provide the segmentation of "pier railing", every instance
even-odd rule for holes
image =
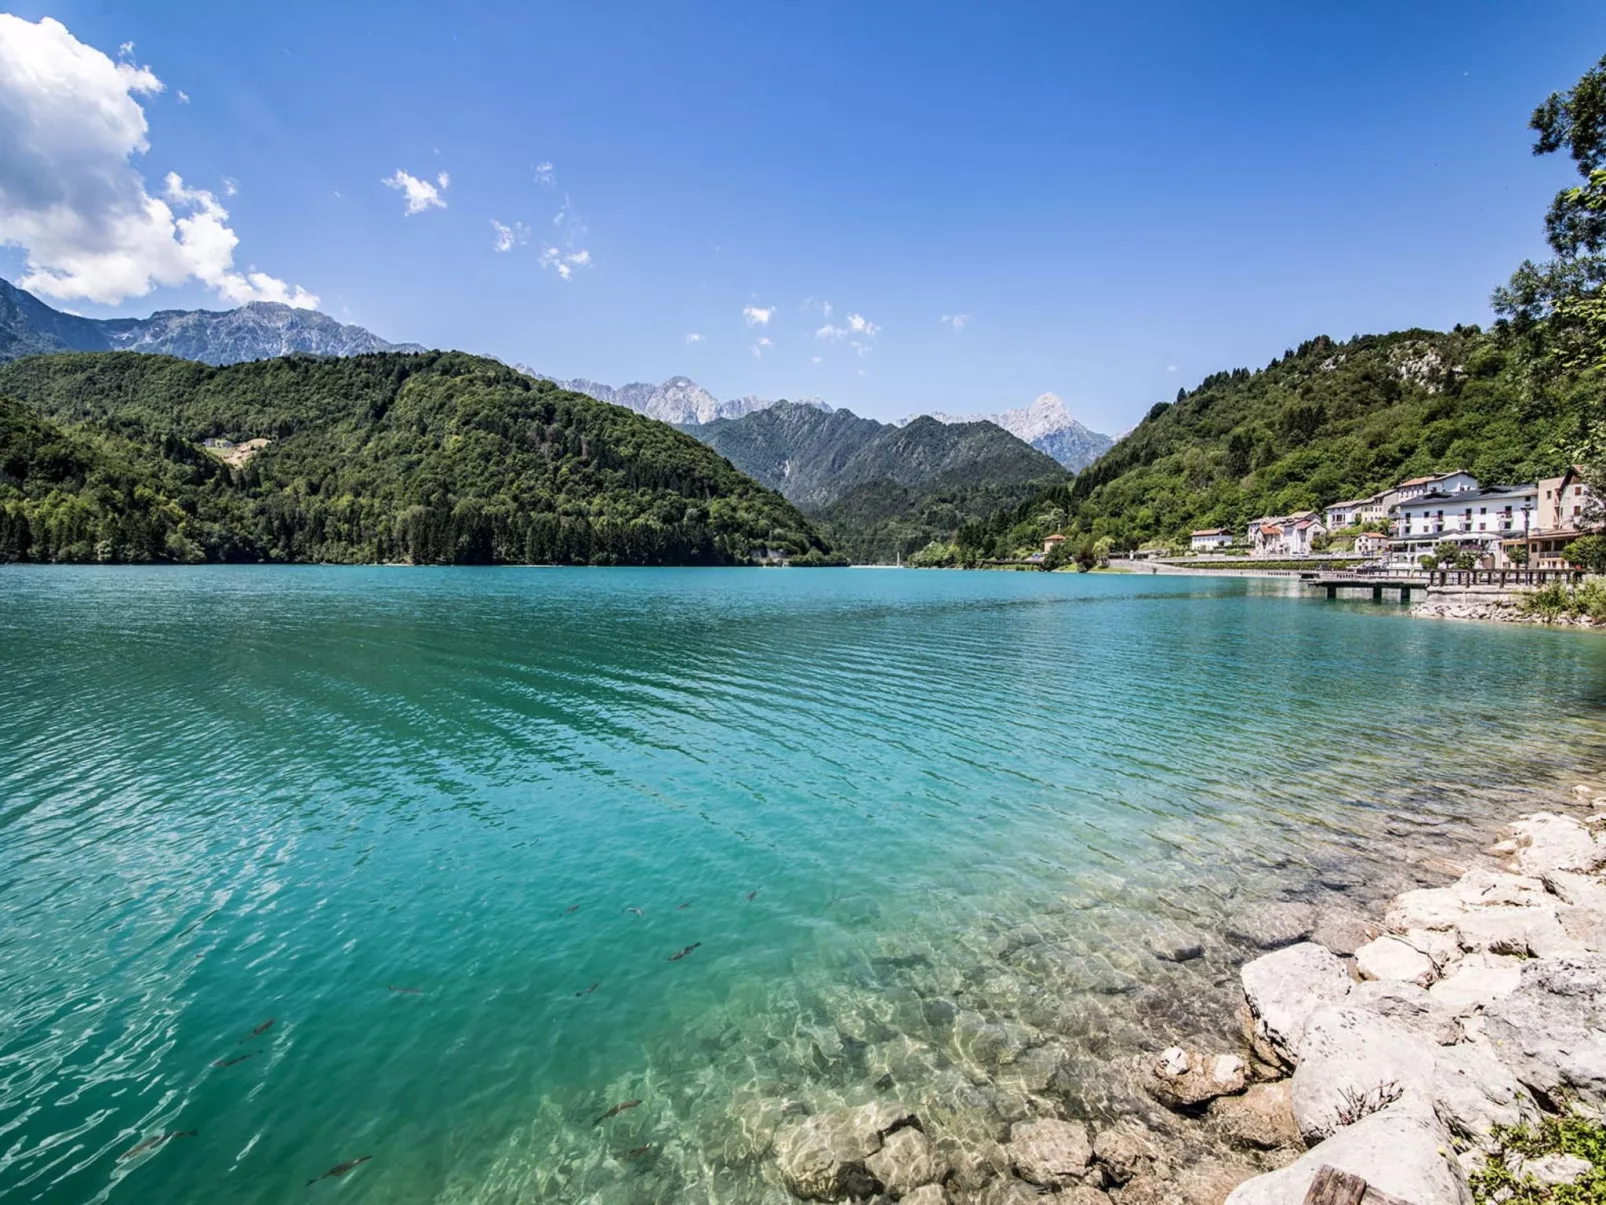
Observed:
[[[1442,586],[1461,585],[1486,585],[1502,587],[1525,586],[1541,586],[1554,582],[1575,584],[1584,578],[1584,571],[1575,569],[1548,569],[1509,568],[1505,569],[1439,569],[1429,572],[1429,584]]]

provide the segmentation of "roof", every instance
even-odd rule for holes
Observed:
[[[1281,535],[1282,531],[1281,527],[1275,524],[1264,524],[1261,528],[1263,534],[1270,535]]]
[[[1371,499],[1352,499],[1331,503],[1324,509],[1329,510],[1359,506],[1364,504]]]
[[[1451,493],[1435,491],[1398,504],[1401,508],[1431,506],[1447,502],[1463,507],[1481,501],[1510,499],[1529,493],[1537,493],[1537,484],[1518,484],[1520,485],[1497,486]]]
[[[1212,529],[1203,529],[1194,531],[1190,534],[1194,537],[1199,537],[1225,535],[1229,534],[1228,529],[1217,528]]]
[[[1054,534],[1047,537],[1046,538],[1045,542],[1052,542],[1063,541],[1066,537],[1061,534]]]
[[[1449,472],[1414,478],[1401,483],[1397,488],[1403,488],[1445,480],[1453,476],[1462,475],[1472,476],[1467,470],[1460,469]]]

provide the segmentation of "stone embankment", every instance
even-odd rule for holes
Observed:
[[[1367,1202],[1470,1205],[1469,1175],[1495,1148],[1494,1127],[1534,1122],[1548,1112],[1574,1107],[1599,1117],[1606,1106],[1606,797],[1580,786],[1575,806],[1523,816],[1453,884],[1398,894],[1380,918],[1273,915],[1241,919],[1265,953],[1242,966],[1241,1045],[1235,1050],[1169,1049],[1109,1067],[1109,1076],[1155,1107],[1096,1124],[1058,1116],[1025,1116],[1002,1127],[985,1158],[968,1158],[901,1105],[880,1102],[810,1115],[789,1109],[768,1121],[774,1178],[800,1199],[899,1201],[912,1205],[1024,1205],[1048,1200],[1077,1205],[1301,1205],[1325,1167],[1365,1180]],[[1549,1183],[1567,1183],[1590,1170],[1582,1160],[1555,1154],[1515,1170]],[[1156,958],[1189,957],[1181,947],[1152,950]]]
[[[1561,616],[1550,618],[1524,611],[1520,603],[1526,590],[1503,590],[1496,587],[1478,587],[1456,588],[1433,587],[1413,603],[1411,609],[1412,616],[1427,618],[1544,624],[1560,626],[1595,627],[1587,616]]]

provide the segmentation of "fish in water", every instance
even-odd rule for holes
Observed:
[[[244,1061],[254,1056],[254,1052],[230,1058],[217,1060],[213,1064],[214,1067],[224,1068],[232,1066]]]
[[[676,910],[683,910],[690,906],[691,901],[687,901],[677,906]]]
[[[367,1155],[344,1162],[328,1170],[320,1176],[308,1181],[306,1185],[310,1186],[323,1179],[342,1177],[360,1165],[370,1160],[372,1156]]]
[[[759,893],[759,889],[755,889],[746,895],[746,899],[749,903],[753,901]]]
[[[196,1136],[196,1131],[172,1131],[161,1134],[141,1142],[121,1155],[120,1159],[128,1159],[146,1151],[154,1149],[175,1138],[190,1136]]]
[[[251,1038],[260,1036],[269,1030],[275,1024],[276,1018],[270,1018],[253,1029],[247,1037],[241,1039],[242,1042]]]
[[[568,915],[573,913],[579,909],[580,905],[576,904],[564,910],[563,915]]]
[[[639,1099],[632,1099],[616,1104],[595,1120],[594,1125],[598,1125],[622,1112],[637,1107],[642,1103]]]
[[[582,997],[593,993],[599,985],[600,981],[592,983],[589,987],[583,990],[577,991],[573,994],[577,997]]]
[[[630,906],[621,910],[635,914],[638,918],[644,915],[642,908]]]
[[[690,945],[671,955],[668,960],[675,961],[683,959],[702,944],[698,942]]]
[[[391,985],[387,985],[387,989],[393,993],[418,995],[422,994],[421,989]]]
[[[636,1160],[645,1155],[653,1149],[654,1144],[650,1143],[639,1147],[634,1148],[628,1152],[627,1158],[631,1160]]]

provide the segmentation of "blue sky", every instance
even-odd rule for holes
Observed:
[[[1307,337],[1488,320],[1487,295],[1523,257],[1543,253],[1541,213],[1570,166],[1529,155],[1528,111],[1606,53],[1606,9],[1597,4],[786,4],[183,4],[13,4],[17,18],[58,20],[74,39],[161,81],[133,93],[148,123],[148,148],[130,159],[153,196],[169,171],[183,177],[172,210],[211,215],[236,238],[231,273],[156,286],[112,305],[60,296],[53,303],[94,315],[223,305],[258,288],[303,288],[329,313],[393,338],[485,352],[556,374],[621,382],[686,373],[719,395],[816,396],[872,416],[1001,410],[1053,390],[1089,425],[1112,432],[1213,370],[1263,363]],[[0,275],[24,275],[26,215],[0,215]],[[412,214],[398,171],[431,185]],[[499,253],[497,221],[515,244]]]

